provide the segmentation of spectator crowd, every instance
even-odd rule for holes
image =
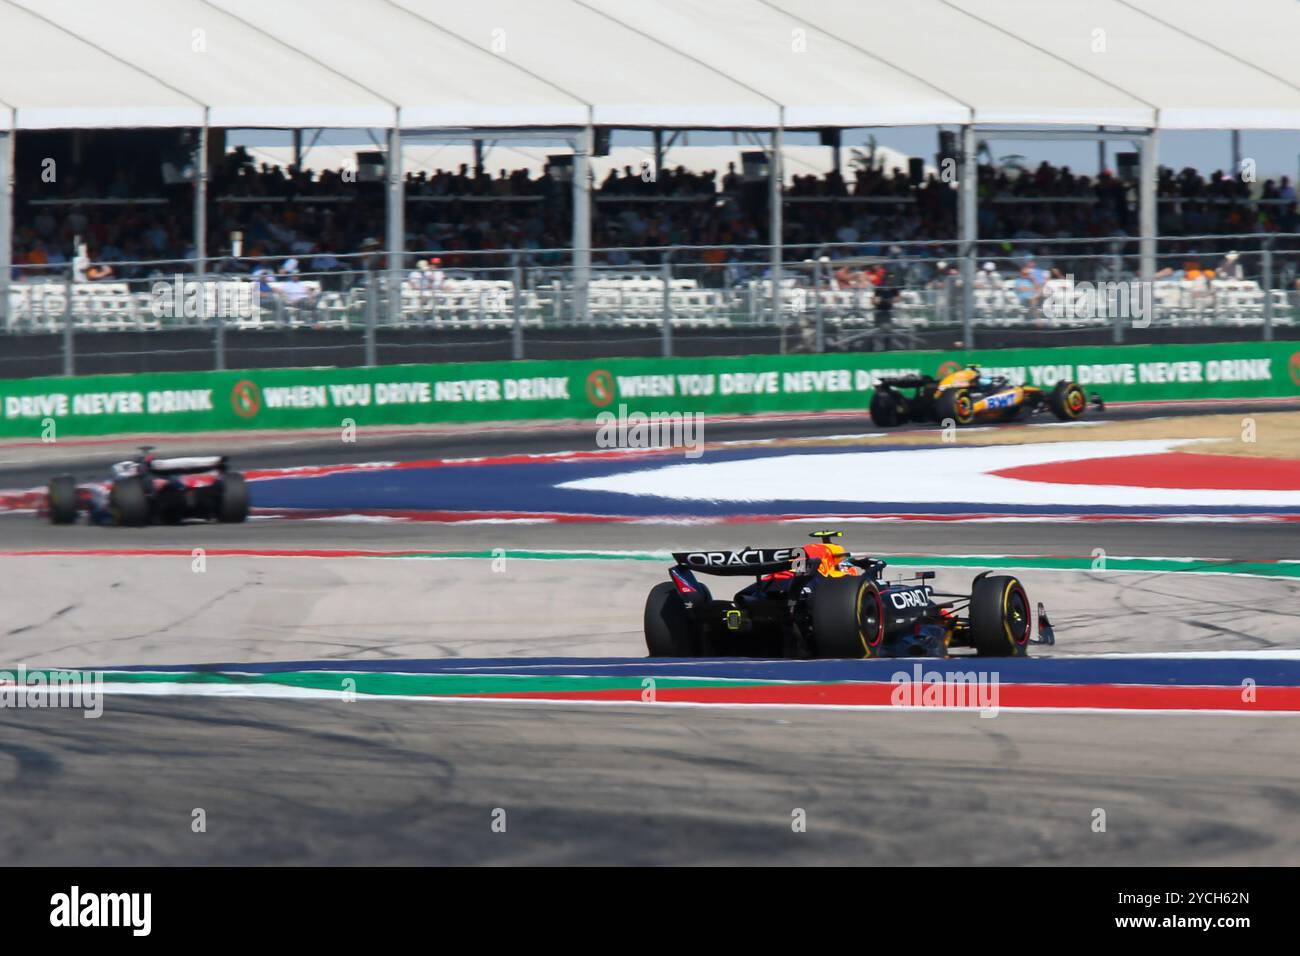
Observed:
[[[236,149],[211,171],[208,252],[218,268],[252,268],[255,259],[293,258],[304,271],[322,272],[376,263],[386,225],[382,178],[337,169],[317,172],[255,163],[247,153]],[[107,183],[65,175],[56,184],[21,178],[16,187],[15,274],[67,271],[79,237],[93,259],[124,279],[166,270],[169,261],[192,258],[192,189],[186,182],[158,187],[117,172]],[[722,275],[730,263],[763,258],[740,248],[768,243],[767,183],[748,179],[731,163],[727,171],[635,168],[612,169],[596,186],[592,225],[597,262],[618,266],[657,261],[657,255],[622,251],[631,247],[713,247],[673,253],[675,263],[695,260]],[[494,175],[463,166],[407,175],[406,246],[424,260],[437,255],[447,268],[509,264],[515,256],[470,257],[475,250],[514,250],[527,264],[563,265],[570,240],[571,197],[566,170],[500,170]],[[843,244],[830,257],[883,255],[891,243],[916,240],[939,243],[929,254],[935,261],[955,255],[956,191],[932,171],[915,182],[905,169],[864,166],[848,181],[838,173],[796,176],[785,191],[784,242],[791,245]],[[1094,238],[1096,253],[1109,253],[1115,240],[1137,235],[1136,185],[1107,172],[1091,178],[1045,162],[1033,169],[979,168],[979,234],[1005,240],[1025,258],[1042,239]],[[1297,231],[1296,191],[1287,177],[1256,184],[1219,172],[1161,169],[1158,182],[1161,237]],[[231,262],[233,233],[242,235],[242,265]],[[790,252],[789,261],[811,254]]]

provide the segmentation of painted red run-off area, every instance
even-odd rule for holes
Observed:
[[[998,470],[991,473],[1001,477],[1045,483],[1099,485],[1170,489],[1237,490],[1300,490],[1300,460],[1171,452],[1151,455],[1113,457],[1079,461],[1042,463]]]
[[[1254,701],[1244,701],[1241,687],[1173,687],[1138,685],[1114,685],[1000,684],[996,704],[1001,709],[1030,708],[1072,709],[1205,710],[1225,710],[1246,712],[1300,712],[1300,687],[1256,687]],[[734,687],[658,687],[655,693],[656,701],[666,703],[892,706],[898,686],[890,683],[847,683],[833,684],[738,685]],[[637,688],[591,691],[498,693],[473,695],[477,697],[533,699],[641,702],[643,691]],[[975,688],[969,688],[971,706],[976,706]]]

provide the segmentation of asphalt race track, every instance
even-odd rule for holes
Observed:
[[[0,558],[9,589],[28,597],[5,610],[5,664],[58,667],[316,660],[508,657],[643,657],[642,610],[649,589],[666,578],[667,560],[539,560],[509,557],[442,560],[285,557],[208,553],[204,572],[195,574],[189,548],[149,557],[119,555]],[[1300,628],[1300,578],[1154,573],[1067,572],[1017,568],[1032,601],[1045,601],[1058,632],[1057,654],[1267,651],[1294,648]],[[935,582],[941,590],[967,590],[975,568],[940,568]],[[803,526],[759,528],[779,546],[789,538],[797,542]],[[354,543],[373,548],[386,547],[382,531]],[[644,543],[643,526],[632,528],[629,545]],[[684,534],[690,546],[708,546],[699,536]]]
[[[153,862],[173,864],[661,864],[665,863],[824,864],[1295,864],[1299,856],[1300,771],[1292,719],[1173,716],[904,714],[779,710],[428,703],[320,702],[123,698],[111,701],[98,721],[68,710],[0,711],[1,829],[10,863],[36,865]],[[191,832],[192,812],[206,812],[207,833]],[[792,813],[806,811],[807,832],[792,832]],[[1097,808],[1106,810],[1106,833],[1091,829]],[[493,811],[505,810],[505,833],[492,831]]]
[[[74,709],[0,710],[0,829],[12,864],[376,863],[1207,864],[1300,863],[1300,740],[1295,717],[1173,713],[898,713],[808,708],[383,700],[316,700],[112,695],[93,721]],[[665,566],[643,552],[799,542],[808,522],[745,524],[356,522],[258,519],[246,525],[138,529],[53,528],[28,514],[0,515],[3,665],[86,667],[273,661],[641,656],[640,603]],[[1017,573],[1052,612],[1060,643],[1039,656],[1185,652],[1274,653],[1300,648],[1300,576],[1048,569],[1029,559],[1113,555],[1282,563],[1300,559],[1295,523],[1116,522],[959,523],[891,521],[845,526],[852,549],[887,555],[999,555],[1031,564]],[[349,446],[317,438],[230,449],[247,470],[340,462],[550,452],[592,441],[590,431],[388,436]],[[32,487],[67,469],[93,476],[122,449],[89,445],[58,450],[9,446],[0,455],[0,489]],[[710,441],[842,434],[872,429],[840,419],[821,423],[761,422],[711,426]],[[445,560],[300,552],[455,552]],[[938,584],[961,588],[974,571],[940,566]],[[196,808],[206,813],[207,833],[190,829]],[[193,548],[205,549],[205,570],[193,572]],[[1098,808],[1106,811],[1106,832],[1093,831]],[[806,832],[792,832],[791,819],[806,814]],[[495,811],[504,811],[505,832],[493,831]]]

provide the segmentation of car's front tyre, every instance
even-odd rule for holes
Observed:
[[[1076,383],[1072,382],[1060,381],[1047,396],[1047,404],[1050,410],[1057,419],[1063,421],[1071,421],[1080,419],[1086,410],[1087,404],[1087,396],[1083,389]]]
[[[969,620],[972,643],[980,656],[1025,656],[1032,629],[1029,601],[1024,586],[1015,576],[979,576],[973,583],[969,609]]]

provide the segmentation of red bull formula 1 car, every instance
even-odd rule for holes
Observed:
[[[146,445],[136,457],[112,465],[110,480],[104,482],[78,483],[72,475],[57,476],[49,482],[44,512],[53,524],[73,524],[83,512],[91,523],[104,525],[139,526],[150,524],[178,524],[189,519],[236,523],[245,521],[249,512],[249,498],[243,474],[230,470],[226,456],[201,456],[170,458],[157,458]]]
[[[929,583],[935,572],[922,571],[907,579],[884,580],[885,560],[854,555],[828,539],[841,537],[841,531],[814,532],[817,543],[789,548],[677,552],[667,581],[652,588],[644,610],[644,632],[651,657],[726,656],[808,658],[944,657],[954,648],[971,648],[980,656],[1025,656],[1029,644],[1055,644],[1054,632],[1042,603],[1037,605],[1038,637],[1033,637],[1029,598],[1017,577],[983,572],[975,577],[969,594],[940,594]],[[728,599],[716,599],[699,575],[753,576],[755,581]]]
[[[1009,422],[1047,409],[1060,421],[1073,421],[1082,417],[1090,403],[1101,411],[1105,406],[1098,394],[1088,396],[1076,382],[1060,381],[1051,389],[1012,384],[1006,377],[986,375],[977,365],[950,372],[939,380],[927,375],[884,378],[878,383],[870,404],[871,420],[876,427],[888,428],[911,422],[953,423],[961,427],[978,422]]]

